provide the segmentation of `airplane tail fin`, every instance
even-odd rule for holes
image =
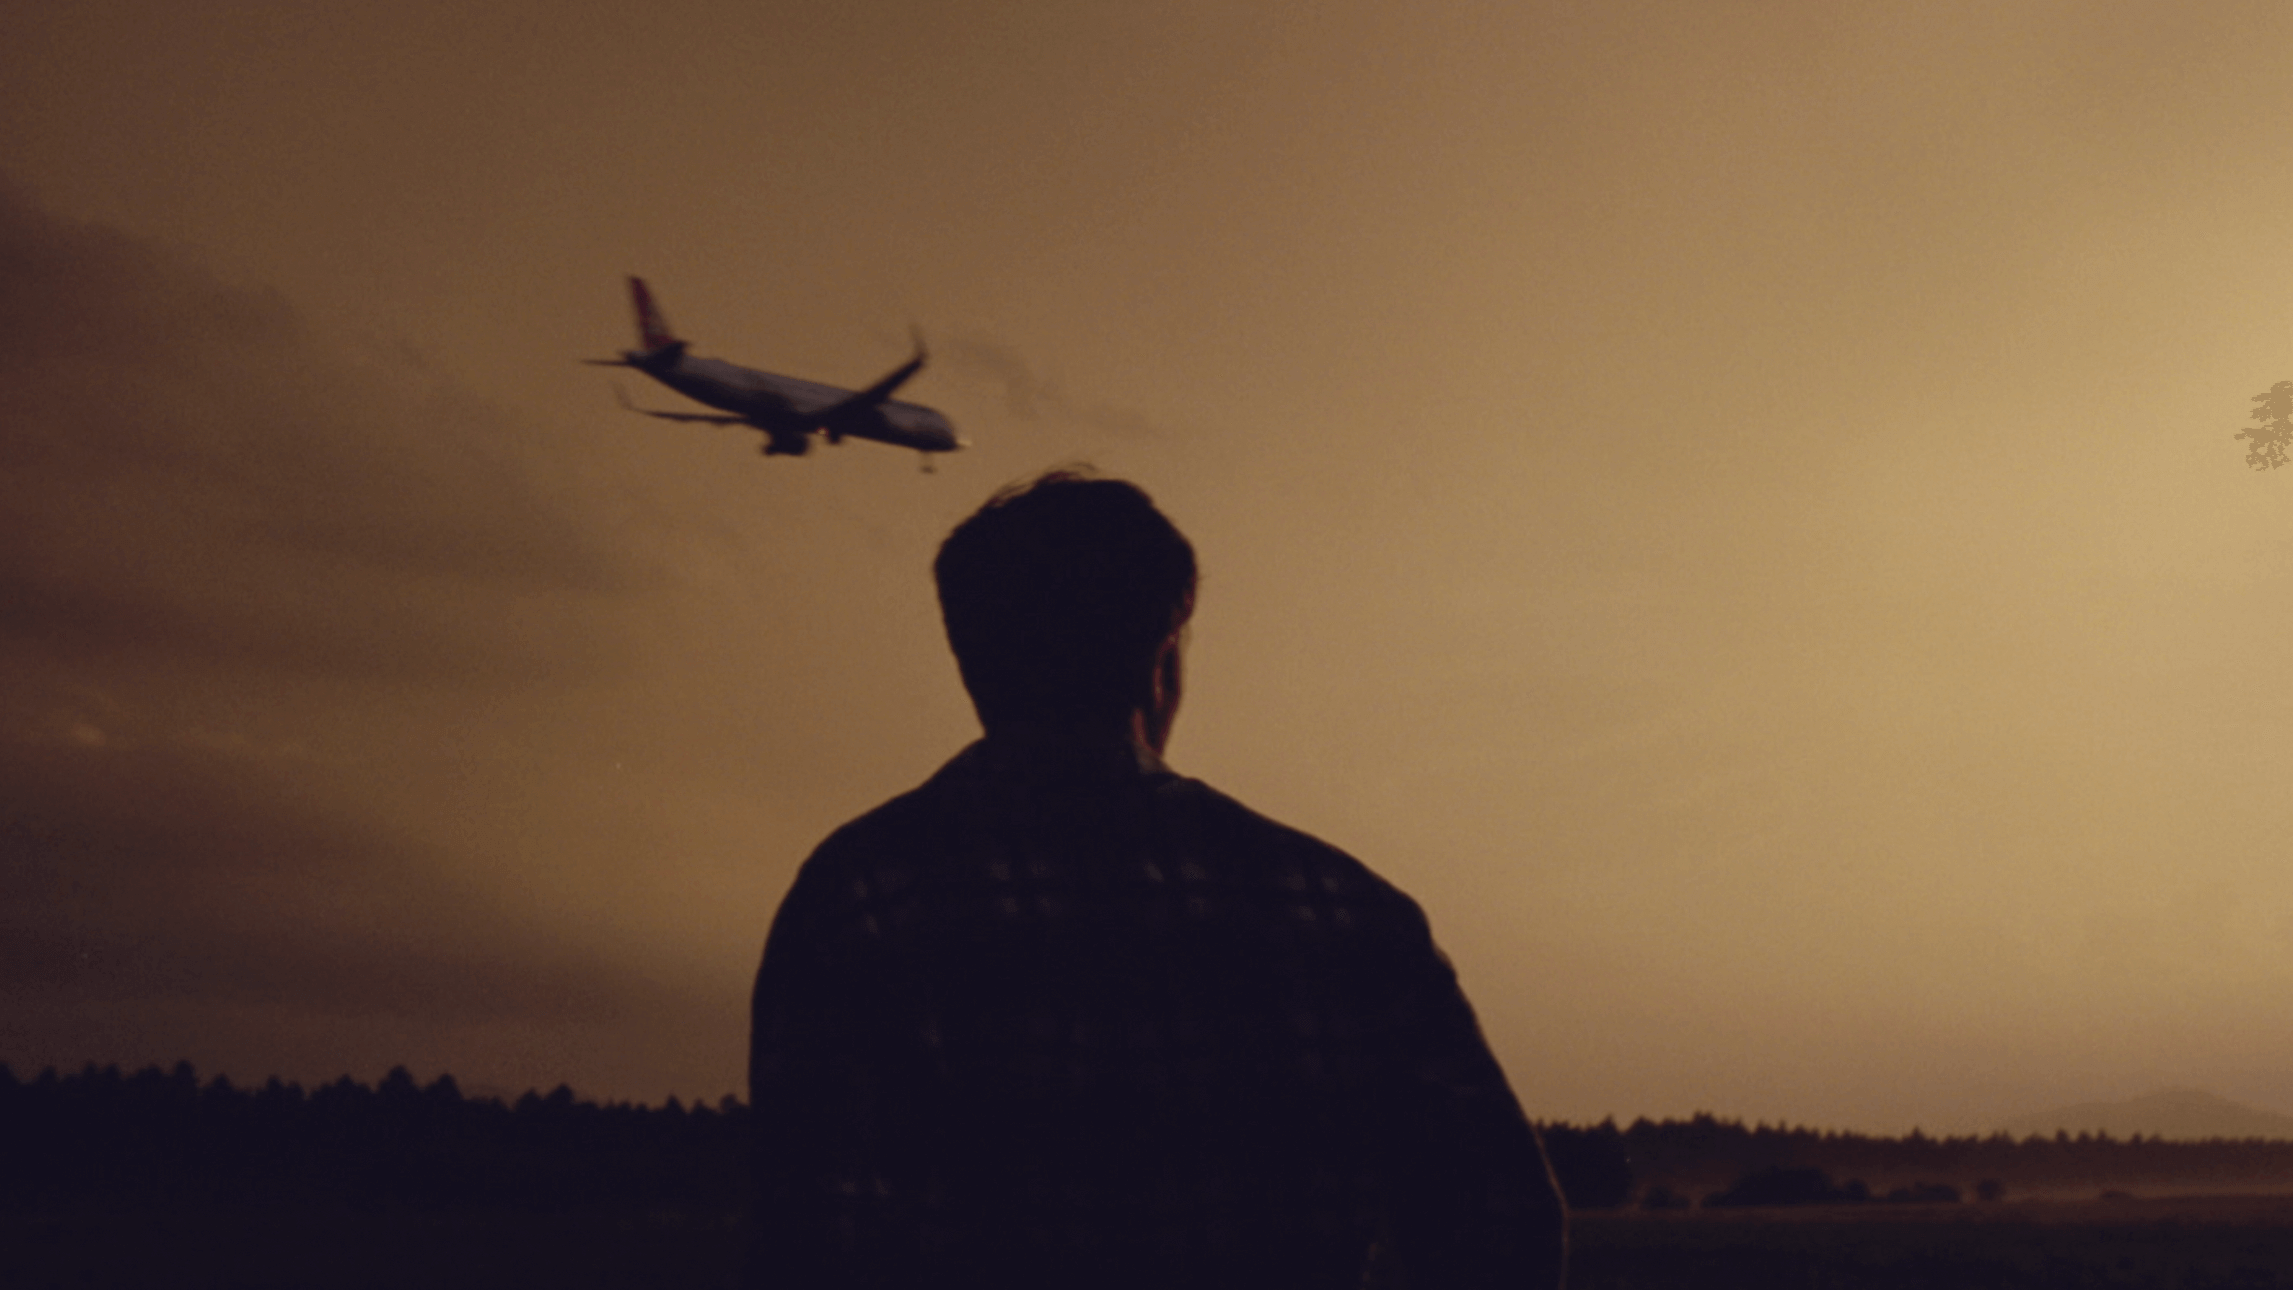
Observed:
[[[674,335],[644,281],[632,275],[629,281],[642,351],[648,355],[682,344]]]

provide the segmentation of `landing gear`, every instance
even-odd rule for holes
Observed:
[[[928,453],[919,453],[921,473],[932,474],[937,473],[931,457]]]

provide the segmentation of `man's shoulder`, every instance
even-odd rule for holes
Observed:
[[[1271,818],[1199,779],[1176,778],[1161,791],[1179,810],[1187,814],[1206,840],[1227,849],[1265,854],[1298,863],[1359,872],[1372,879],[1377,878],[1361,862],[1339,848],[1303,830]]]
[[[1421,926],[1424,918],[1414,899],[1350,853],[1306,831],[1266,816],[1218,789],[1196,779],[1176,779],[1161,790],[1187,821],[1184,832],[1206,860],[1234,880],[1348,902],[1365,911],[1383,911],[1390,917]]]
[[[1220,885],[1301,894],[1348,903],[1363,914],[1423,928],[1423,914],[1413,899],[1350,853],[1303,830],[1271,818],[1204,781],[1163,771],[1139,779],[1164,842],[1179,851],[1178,862],[1200,870],[1186,876]],[[818,845],[801,869],[796,889],[831,902],[855,895],[889,896],[922,880],[937,854],[950,848],[954,836],[1010,825],[1012,809],[1027,811],[1030,794],[1013,795],[973,746],[946,764],[925,782],[865,812],[834,830]]]
[[[929,782],[898,795],[837,827],[816,846],[800,867],[786,903],[838,905],[892,893],[918,880],[934,842],[947,832],[947,802],[933,791],[934,782]]]
[[[860,814],[830,832],[814,850],[811,862],[831,862],[861,858],[874,854],[902,849],[942,828],[947,804],[944,794],[935,792],[936,778],[900,794]]]
[[[866,811],[830,832],[801,863],[774,919],[775,937],[794,932],[797,925],[810,924],[816,931],[824,921],[842,921],[854,908],[912,885],[919,879],[931,841],[945,832],[945,796],[934,791],[943,774]]]

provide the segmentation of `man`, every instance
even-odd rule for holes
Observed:
[[[1182,693],[1182,649],[1197,582],[1193,549],[1135,485],[1057,472],[997,495],[946,539],[935,566],[948,638],[986,734],[923,785],[839,829],[805,863],[774,921],[754,995],[750,1078],[759,1194],[751,1275],[757,1284],[802,1287],[1184,1288],[1553,1287],[1560,1281],[1566,1218],[1544,1157],[1415,903],[1348,856],[1166,769],[1161,758]]]

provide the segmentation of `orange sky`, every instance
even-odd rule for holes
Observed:
[[[1077,458],[1143,483],[1196,542],[1206,575],[1173,764],[1359,855],[1425,903],[1533,1117],[1719,1114],[1882,1130],[1980,1128],[2037,1108],[2182,1084],[2293,1112],[2293,752],[2277,651],[2293,634],[2293,480],[2248,472],[2234,439],[2252,394],[2293,374],[2290,17],[2276,5],[1054,5],[200,5],[123,1],[0,11],[0,1061],[192,1061],[239,1076],[374,1077],[396,1062],[508,1091],[565,1080],[602,1097],[716,1096],[739,1083],[749,973],[792,866],[835,824],[921,779],[976,730],[940,637],[927,567],[938,538],[1000,483]],[[903,394],[946,410],[976,446],[923,476],[911,455],[860,442],[767,462],[749,434],[630,417],[586,358],[628,346],[626,272],[644,273],[696,351],[850,385],[891,368],[918,322],[936,360]]]

